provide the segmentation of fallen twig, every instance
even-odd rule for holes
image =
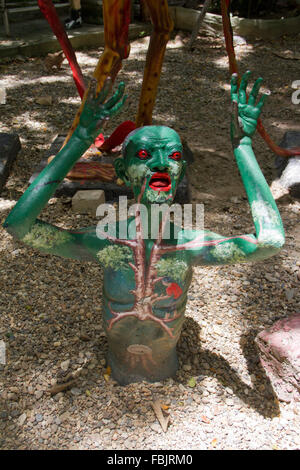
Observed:
[[[168,425],[170,421],[170,416],[165,417],[162,410],[162,406],[159,400],[156,400],[150,403],[158,420],[164,432],[167,432]]]
[[[211,5],[212,1],[213,0],[205,0],[205,2],[200,13],[200,14],[197,19],[196,23],[194,27],[189,41],[187,47],[190,51],[192,47],[199,31],[201,25],[207,12]]]
[[[72,388],[75,383],[75,380],[71,380],[71,381],[62,384],[58,384],[49,389],[49,391],[52,396],[56,394],[69,389]]]

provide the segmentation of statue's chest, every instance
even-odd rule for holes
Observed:
[[[155,298],[163,300],[154,303],[157,305],[165,305],[179,301],[186,292],[191,280],[191,269],[185,260],[170,257],[162,257],[156,261],[155,265],[151,265],[148,260],[143,260],[143,263],[135,264],[133,260],[127,260],[127,264],[120,262],[119,268],[114,269],[111,267],[104,268],[104,276],[103,291],[105,299],[122,304],[131,304],[138,300],[145,298],[151,298],[154,302]]]
[[[131,292],[135,287],[135,277],[133,272],[130,268],[126,269],[123,268],[118,270],[104,269],[103,291],[104,295],[107,299],[118,302],[122,303],[127,304],[131,303],[134,297]]]

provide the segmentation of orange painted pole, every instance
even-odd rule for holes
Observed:
[[[122,66],[122,60],[128,57],[130,48],[128,38],[128,34],[131,10],[131,0],[103,0],[103,15],[104,27],[105,45],[104,50],[95,69],[93,76],[97,81],[97,93],[103,86],[104,82],[107,77],[111,78],[113,82]],[[76,128],[78,124],[83,107],[86,100],[90,84],[83,97],[82,102],[66,138],[64,144],[68,141]]]
[[[163,60],[167,43],[174,25],[169,13],[167,0],[144,0],[148,7],[153,27],[153,29],[147,54],[142,87],[136,121],[137,128],[138,127],[151,124],[152,120],[152,114],[156,98],[158,85],[160,77]]]

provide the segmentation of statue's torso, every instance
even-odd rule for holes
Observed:
[[[104,325],[109,337],[127,345],[138,344],[149,344],[153,345],[153,341],[164,338],[176,342],[178,338],[177,331],[179,332],[183,319],[187,297],[187,291],[191,281],[192,269],[184,252],[179,253],[175,251],[162,256],[151,266],[151,241],[145,240],[145,256],[143,264],[139,264],[136,273],[134,267],[138,264],[136,259],[126,259],[125,254],[130,254],[129,249],[123,247],[113,248],[107,254],[111,259],[119,255],[119,262],[109,264],[109,259],[105,259],[103,286],[103,313]]]

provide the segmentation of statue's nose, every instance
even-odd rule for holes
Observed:
[[[167,171],[168,166],[166,162],[164,157],[163,152],[159,152],[156,159],[154,165],[153,163],[152,171],[161,171],[159,172]]]
[[[160,163],[162,164],[156,164],[156,166],[152,167],[151,170],[155,172],[167,172],[168,168],[165,163]]]

